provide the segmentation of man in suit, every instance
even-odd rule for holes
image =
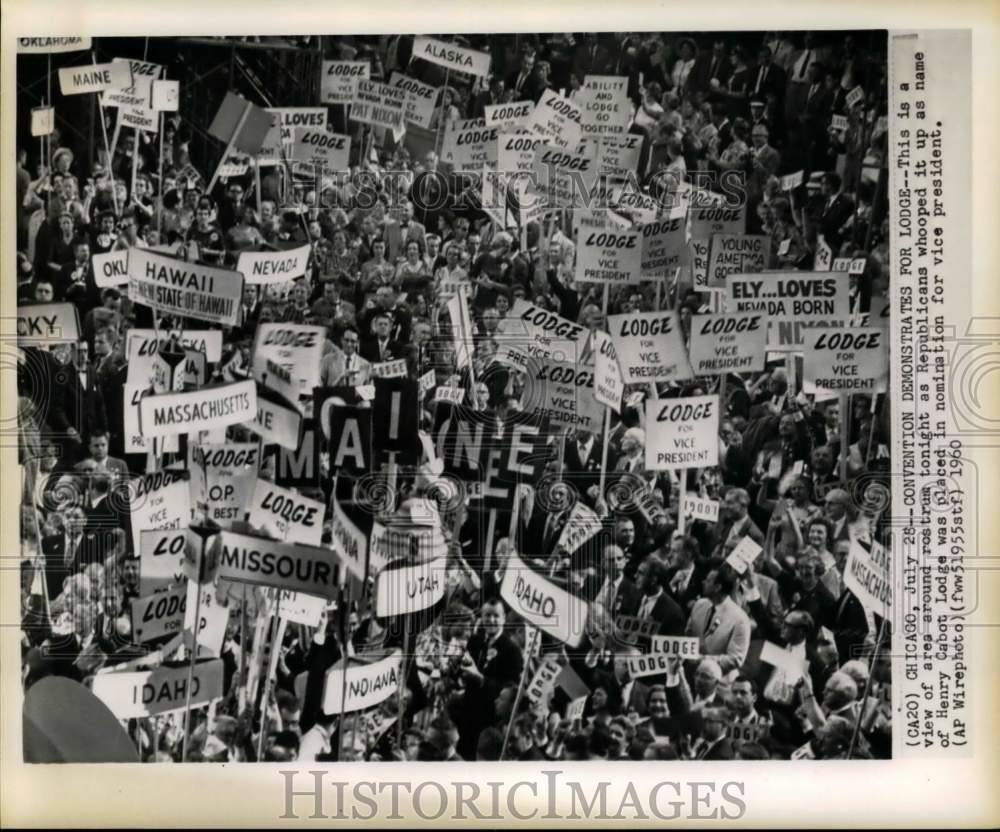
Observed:
[[[640,564],[636,574],[636,584],[644,596],[637,611],[637,617],[643,620],[651,620],[657,622],[657,635],[681,636],[684,632],[685,617],[677,603],[665,591],[667,565],[654,556],[647,556]]]
[[[611,74],[611,67],[612,55],[606,45],[600,42],[596,33],[586,33],[582,43],[578,44],[573,58],[573,73],[582,81],[585,75],[592,74],[598,75],[605,74]]]
[[[821,181],[821,193],[824,201],[818,229],[818,233],[822,235],[827,243],[836,255],[846,237],[840,230],[855,211],[855,207],[852,199],[841,191],[842,180],[839,174],[831,171],[824,174]]]
[[[590,576],[583,589],[584,594],[589,600],[600,603],[612,618],[619,615],[634,616],[638,610],[643,597],[642,593],[636,585],[623,574],[626,560],[623,550],[618,546],[612,544],[604,547],[601,561],[602,567],[600,571]]]
[[[422,253],[425,248],[425,238],[426,230],[423,224],[414,219],[414,210],[412,202],[407,198],[402,198],[399,207],[400,214],[398,220],[388,220],[385,226],[384,233],[387,249],[387,259],[394,264],[397,259],[404,254],[408,242],[412,240],[417,242]]]
[[[374,325],[375,331],[374,335],[361,341],[361,357],[373,364],[399,359],[403,357],[403,344],[391,338],[391,319],[387,313],[381,312],[374,316]]]
[[[688,85],[691,90],[707,94],[707,100],[711,102],[724,100],[716,91],[725,88],[734,67],[729,59],[726,41],[717,37],[713,42],[713,46],[711,52],[701,54],[697,59],[688,81]]]
[[[687,635],[699,638],[702,657],[714,657],[725,675],[738,670],[746,659],[749,648],[751,628],[749,617],[732,599],[737,577],[732,569],[725,565],[709,572],[705,579],[702,597],[693,606],[686,628]]]
[[[795,55],[788,67],[785,100],[785,116],[789,121],[795,118],[804,107],[806,94],[811,81],[810,67],[816,64],[824,64],[829,58],[829,49],[822,47],[818,47],[815,41],[815,33],[807,30],[803,35],[803,46]],[[822,85],[822,73],[817,78]]]
[[[374,308],[365,310],[359,321],[362,345],[365,340],[374,334],[374,320],[380,315],[386,315],[390,320],[390,328],[389,335],[391,340],[404,344],[410,340],[412,324],[412,315],[408,309],[398,304],[395,290],[389,285],[380,286],[376,291]]]
[[[797,134],[799,149],[806,154],[805,163],[808,170],[820,169],[828,151],[828,136],[827,127],[829,123],[832,101],[832,95],[823,82],[823,66],[814,61],[808,68],[806,80],[801,86],[801,105],[796,109],[798,123]]]
[[[522,533],[518,548],[518,552],[523,552],[527,556],[548,556],[554,552],[564,527],[570,515],[572,507],[568,506],[562,509],[545,509],[536,501],[533,512]]]
[[[471,759],[474,755],[468,752],[468,745],[473,745],[480,731],[492,722],[495,708],[494,703],[500,690],[506,685],[516,686],[520,680],[524,660],[520,649],[504,631],[505,619],[505,606],[499,598],[490,598],[483,603],[481,611],[481,629],[470,638],[462,662],[461,669],[466,688],[463,712],[467,718],[463,718],[459,727],[462,735],[458,751],[464,758]]]
[[[238,332],[242,335],[250,336],[254,333],[259,319],[262,304],[257,284],[245,284],[241,306],[241,317]]]
[[[666,575],[666,584],[667,590],[686,615],[700,595],[704,576],[704,569],[696,560],[698,553],[698,545],[694,538],[676,532],[671,541],[669,553],[669,565]]]
[[[706,708],[702,709],[701,735],[694,740],[691,749],[691,759],[708,761],[731,760],[735,758],[735,753],[732,740],[727,736],[728,713],[723,706]]]
[[[537,102],[544,92],[552,87],[550,78],[551,66],[549,62],[544,60],[536,62],[531,76],[522,88],[522,94],[525,99],[529,99]]]
[[[506,80],[506,89],[512,92],[514,101],[527,99],[530,80],[532,76],[536,57],[534,51],[524,51],[521,56],[521,61],[518,70],[510,74]]]
[[[748,514],[750,499],[748,492],[741,488],[729,488],[720,506],[720,518],[716,525],[712,557],[723,561],[744,536],[748,536],[761,547],[764,542],[764,535]]]
[[[90,434],[88,442],[89,456],[75,466],[75,470],[80,471],[87,470],[93,473],[100,472],[115,475],[127,476],[129,472],[128,465],[122,460],[108,456],[109,446],[109,436],[106,430],[96,430]]]
[[[321,382],[323,386],[350,386],[354,387],[367,384],[371,378],[371,362],[359,355],[360,336],[356,328],[351,326],[344,329],[341,338],[340,350],[331,352],[324,356],[321,365]]]
[[[585,430],[577,430],[571,439],[568,434],[564,449],[564,465],[578,491],[582,494],[586,494],[591,486],[599,485],[602,459],[602,444],[599,438],[592,432]]]
[[[834,546],[841,541],[848,541],[856,537],[864,537],[868,531],[866,522],[863,518],[851,519],[849,511],[851,499],[847,491],[842,488],[833,488],[827,492],[823,500],[824,506],[823,516],[829,525],[829,545]]]
[[[776,124],[778,118],[783,111],[783,104],[786,82],[786,72],[773,61],[771,49],[766,46],[762,46],[758,53],[758,66],[751,76],[749,92],[751,98],[758,97],[762,98],[767,104],[767,114],[771,124]]]

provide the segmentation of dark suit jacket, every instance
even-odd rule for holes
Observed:
[[[391,326],[389,335],[390,339],[404,344],[409,342],[412,325],[412,315],[408,309],[398,306],[387,312],[391,320]],[[359,319],[360,335],[362,339],[374,337],[372,330],[372,323],[377,315],[385,312],[381,308],[377,307],[364,311]]]
[[[713,760],[731,760],[735,758],[735,753],[731,738],[724,737],[712,745],[709,749],[698,754],[695,759],[710,761]]]
[[[583,497],[590,486],[599,484],[601,467],[602,451],[602,443],[600,437],[594,436],[592,443],[592,447],[586,462],[581,460],[577,440],[567,438],[564,449],[564,463],[570,475],[570,480],[582,497]]]
[[[518,547],[518,552],[522,552],[529,556],[542,556],[550,554],[554,550],[561,530],[569,516],[570,512],[565,512],[556,520],[556,524],[552,533],[552,543],[550,547],[545,546],[544,537],[545,525],[551,513],[543,510],[537,503],[526,525],[522,525],[519,536]]]
[[[845,588],[832,611],[829,621],[829,626],[834,636],[840,662],[845,662],[855,658],[855,652],[863,646],[868,632],[868,623],[863,606],[854,594]]]
[[[824,206],[819,225],[819,231],[833,251],[835,257],[844,239],[838,231],[854,211],[854,204],[850,197],[842,193],[836,196],[832,204],[827,202]]]
[[[359,352],[360,356],[373,364],[380,363],[384,361],[399,359],[405,357],[404,352],[404,345],[398,341],[390,339],[387,344],[386,357],[380,355],[378,339],[374,337],[369,337],[361,340]]]
[[[709,51],[698,57],[688,79],[688,86],[691,90],[711,93],[712,89],[710,83],[712,77],[717,78],[721,86],[725,86],[732,73],[733,67],[727,55],[719,58],[713,73],[713,64],[716,60],[713,52]]]
[[[491,645],[487,646],[485,634],[480,630],[470,638],[467,649],[487,683],[492,682],[498,689],[505,684],[518,684],[523,668],[523,658],[520,649],[507,634],[501,633]]]
[[[660,596],[653,608],[650,618],[658,623],[658,635],[684,636],[687,617],[675,600],[665,591]],[[639,610],[642,606],[642,601],[640,601]]]
[[[757,85],[760,69],[759,65],[750,69],[748,90],[751,96],[755,94],[765,96],[772,94],[780,102],[784,96],[786,81],[786,73],[781,67],[772,62],[767,69],[765,77],[758,90]]]
[[[521,69],[519,66],[515,71],[509,74],[506,79],[505,88],[514,92],[514,100],[525,100],[529,98],[530,85],[533,78],[533,72],[528,72],[522,82],[519,92],[516,85],[521,73]],[[495,103],[487,100],[486,104]]]
[[[703,583],[707,570],[703,564],[695,562],[694,569],[684,590],[679,593],[674,593],[671,588],[671,584],[678,571],[678,567],[671,567],[667,570],[664,591],[669,593],[684,613],[686,614],[691,603],[700,597]]]

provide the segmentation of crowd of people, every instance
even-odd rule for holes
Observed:
[[[254,627],[265,607],[233,604],[219,656],[225,667],[222,697],[210,705],[124,722],[144,761],[186,761],[729,759],[888,757],[891,753],[889,628],[845,586],[844,566],[855,540],[886,542],[887,501],[867,499],[888,472],[889,418],[885,395],[817,400],[803,393],[801,373],[778,354],[759,372],[626,387],[621,413],[612,410],[608,432],[552,429],[544,480],[508,533],[509,507],[489,536],[474,500],[442,507],[440,527],[448,546],[446,598],[419,629],[402,635],[376,612],[371,590],[329,605],[316,626]],[[524,408],[517,372],[493,372],[502,322],[520,298],[593,331],[606,329],[606,314],[677,308],[686,337],[693,317],[712,310],[709,293],[695,290],[688,271],[611,290],[575,280],[576,233],[571,210],[558,210],[521,228],[501,229],[464,188],[442,208],[425,206],[411,185],[422,173],[448,171],[438,148],[420,153],[376,129],[351,122],[353,169],[367,172],[379,199],[363,208],[354,185],[287,164],[220,180],[191,163],[192,128],[183,109],[165,119],[164,136],[128,131],[90,166],[55,133],[48,160],[17,154],[18,304],[72,303],[80,323],[80,340],[19,350],[19,425],[24,484],[21,512],[24,685],[57,675],[90,685],[97,671],[137,666],[163,643],[136,644],[130,606],[140,595],[140,560],[121,483],[184,457],[130,453],[125,421],[129,330],[200,331],[210,324],[155,315],[120,286],[97,286],[93,257],[138,246],[208,265],[235,268],[240,253],[311,247],[306,274],[288,283],[245,285],[239,325],[222,328],[222,356],[207,367],[208,384],[246,377],[257,327],[266,322],[319,325],[327,332],[320,372],[323,387],[361,387],[373,382],[373,365],[405,358],[409,379],[435,375],[421,402],[420,427],[433,438],[451,407],[509,415]],[[482,118],[486,106],[560,91],[573,100],[588,75],[625,76],[634,111],[628,130],[643,137],[637,180],[646,186],[665,170],[700,187],[734,171],[745,186],[746,232],[770,236],[768,269],[813,270],[821,237],[837,257],[865,261],[850,277],[852,313],[862,317],[888,294],[888,215],[878,193],[885,162],[886,46],[852,33],[766,33],[473,36],[456,42],[491,52],[490,77],[449,81],[435,119]],[[643,405],[633,394],[671,397],[723,393],[718,466],[678,471],[645,471]],[[498,590],[513,553],[591,609],[577,645],[534,633]],[[404,649],[400,688],[374,708],[347,714],[323,712],[323,682],[333,666],[388,646]],[[408,59],[409,38],[327,38],[330,56],[370,61],[374,79],[398,69],[432,82],[439,67]],[[634,657],[648,654],[651,634],[626,639],[605,623],[619,616],[653,623],[652,635],[697,637],[698,658],[672,658],[666,672],[633,678]],[[447,304],[460,284],[468,288],[474,350],[471,368],[459,363]],[[601,517],[601,530],[576,552],[557,543],[579,500]],[[682,516],[681,491],[718,503],[718,520]],[[761,658],[765,642],[791,654],[807,669],[798,677]],[[752,568],[739,573],[728,556],[747,536],[762,548]],[[309,493],[331,503],[335,470],[324,453],[320,488]],[[421,494],[421,477],[404,475],[394,511]],[[435,402],[435,388],[469,388],[465,406]],[[258,477],[273,480],[278,448],[265,445]],[[559,666],[554,682],[531,685],[546,660]],[[229,427],[225,441],[258,441],[248,426]],[[802,184],[783,190],[780,177],[799,171]],[[328,510],[323,544],[335,552]],[[266,680],[249,690],[255,661]]]

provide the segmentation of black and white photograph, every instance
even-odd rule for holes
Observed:
[[[16,93],[8,102],[5,223],[5,308],[16,307],[16,335],[2,342],[6,405],[5,524],[16,524],[19,553],[5,551],[6,580],[19,582],[17,615],[7,607],[5,665],[23,765],[129,763],[145,768],[273,764],[274,817],[382,818],[356,783],[323,809],[304,795],[321,768],[347,762],[362,780],[382,777],[366,763],[405,763],[416,780],[436,780],[434,763],[457,763],[474,779],[501,763],[529,763],[536,772],[589,761],[597,777],[701,778],[699,763],[726,763],[707,799],[722,819],[743,817],[752,799],[742,776],[778,760],[800,777],[832,760],[853,776],[937,744],[953,755],[972,739],[966,697],[971,528],[968,452],[943,412],[970,346],[948,344],[941,295],[970,293],[939,264],[970,262],[957,167],[969,164],[968,127],[939,115],[956,104],[924,92],[924,51],[883,27],[719,28],[693,30],[654,20],[638,31],[396,31],[373,20],[357,34],[168,34],[103,35],[50,19],[57,36],[5,36]],[[631,799],[659,819],[670,801],[654,792]],[[514,817],[511,800],[493,794],[493,819]],[[944,76],[943,49],[925,59]]]

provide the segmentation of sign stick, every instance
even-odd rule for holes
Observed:
[[[687,487],[687,468],[682,468],[679,473],[678,510],[678,517],[677,530],[679,534],[684,535],[686,518],[684,508],[684,502],[686,497]]]
[[[343,654],[344,670],[342,684],[341,711],[338,726],[337,761],[341,759],[345,733],[344,727],[346,716],[347,676],[347,671],[349,664],[347,637],[347,622],[349,615],[343,585],[338,590],[338,611],[340,618],[339,623],[341,646]]]
[[[251,162],[254,173],[254,183],[256,206],[258,221],[261,214],[262,193],[261,192],[261,181],[259,165],[257,158],[255,157]]]
[[[185,704],[183,722],[183,734],[181,763],[186,762],[189,734],[190,707],[193,682],[193,673],[198,651],[198,636],[200,629],[201,576],[205,552],[207,536],[200,536],[200,545],[197,559],[196,578],[198,585],[196,596],[196,604],[191,649],[185,694]]]
[[[866,448],[866,453],[864,462],[866,469],[871,457],[875,430],[877,406],[879,399],[879,393],[874,393],[872,401],[870,427],[868,442]]]
[[[46,80],[47,88],[45,101],[42,106],[52,106],[52,95],[51,86],[52,82],[51,65],[51,52],[47,56],[47,67]],[[51,185],[52,161],[52,156],[51,133],[46,138],[47,147],[46,166],[49,172]],[[49,201],[51,201],[51,186],[49,191]],[[53,127],[54,125],[54,112],[53,114]]]
[[[116,151],[121,131],[121,126],[120,119],[116,119],[115,129],[112,135],[109,158]]]
[[[102,96],[98,94],[98,102],[100,110],[100,119],[103,139],[107,156],[107,170],[111,185],[111,192],[115,214],[119,215],[119,209],[112,162],[113,160],[112,151],[108,143],[107,131],[105,117],[105,110]],[[96,52],[92,50],[92,62],[96,66]]]
[[[509,740],[512,724],[516,717],[526,681],[528,669],[530,662],[528,656],[525,656],[522,672],[510,716],[507,723],[499,759],[503,761]]]
[[[246,703],[248,655],[248,641],[247,637],[248,619],[246,604],[246,584],[242,584],[242,592],[240,612],[240,661],[239,674],[241,682],[238,698],[238,712],[242,714]]]
[[[402,748],[404,706],[404,695],[407,679],[407,667],[406,654],[409,647],[409,627],[410,615],[403,615],[403,622],[404,629],[403,640],[403,658],[400,665],[400,679],[398,693],[397,742],[397,748]]]
[[[840,421],[840,454],[839,477],[842,484],[847,482],[847,457],[849,450],[848,444],[849,440],[849,426],[848,422],[850,417],[850,394],[841,393],[839,397]]]
[[[157,185],[158,197],[157,237],[161,245],[162,243],[162,223],[164,207],[163,166],[164,140],[164,112],[160,111],[158,115],[159,123],[159,142],[158,165],[158,181]]]
[[[886,624],[888,623],[888,619],[883,618],[879,630],[873,650],[869,672],[861,699],[862,707],[854,726],[854,730],[852,736],[848,749],[846,759],[851,759],[856,745],[868,700],[875,666],[878,658],[879,650],[884,638]]]
[[[135,186],[137,171],[140,140],[140,131],[136,128],[134,131],[134,142],[132,155],[131,174],[131,181],[129,193],[130,200],[134,200]]]
[[[441,111],[437,128],[437,133],[435,137],[435,151],[439,158],[442,148],[446,112],[445,107],[445,102],[450,76],[450,68],[446,68],[445,80],[441,92]]]
[[[599,496],[602,501],[604,499],[608,459],[608,449],[610,433],[611,408],[605,404],[602,444],[602,454],[600,475],[599,482]],[[602,319],[606,321],[609,301],[609,290],[610,284],[605,281],[604,286],[602,305]]]
[[[260,732],[258,737],[257,760],[261,761],[267,716],[272,687],[272,679],[276,676],[277,665],[287,623],[280,615],[281,597],[280,592],[277,596],[274,620],[275,624],[270,650],[268,665],[264,681],[263,693],[261,700],[261,719]]]
[[[496,530],[497,514],[497,509],[494,507],[489,510],[485,543],[484,564],[484,572],[489,572],[491,567],[494,549],[494,539]]]

